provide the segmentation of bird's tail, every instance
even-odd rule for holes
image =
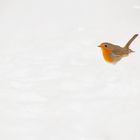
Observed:
[[[125,49],[129,49],[130,44],[133,42],[138,35],[139,34],[135,34],[126,44],[124,47]]]

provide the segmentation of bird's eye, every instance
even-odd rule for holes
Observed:
[[[107,45],[104,46],[107,47]]]

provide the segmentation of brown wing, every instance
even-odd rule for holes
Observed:
[[[115,45],[115,49],[112,50],[112,52],[115,56],[116,55],[120,56],[124,54],[124,49],[119,46]]]

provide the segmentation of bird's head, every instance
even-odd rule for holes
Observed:
[[[99,47],[103,50],[110,51],[114,49],[114,45],[110,43],[108,43],[104,42],[106,43],[102,43],[97,47]]]

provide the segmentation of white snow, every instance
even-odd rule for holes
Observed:
[[[136,9],[140,9],[140,5],[134,5],[133,8]]]
[[[101,51],[97,46],[102,42],[106,41],[123,46],[133,34],[140,32],[140,11],[136,10],[132,6],[139,1],[135,0],[115,0],[117,1],[107,0],[103,1],[99,0],[64,0],[53,0],[49,1],[43,0],[10,0],[0,1],[0,139],[3,140],[140,140],[140,44],[140,36],[133,42],[132,47],[135,53],[124,59],[114,66],[103,61]]]

